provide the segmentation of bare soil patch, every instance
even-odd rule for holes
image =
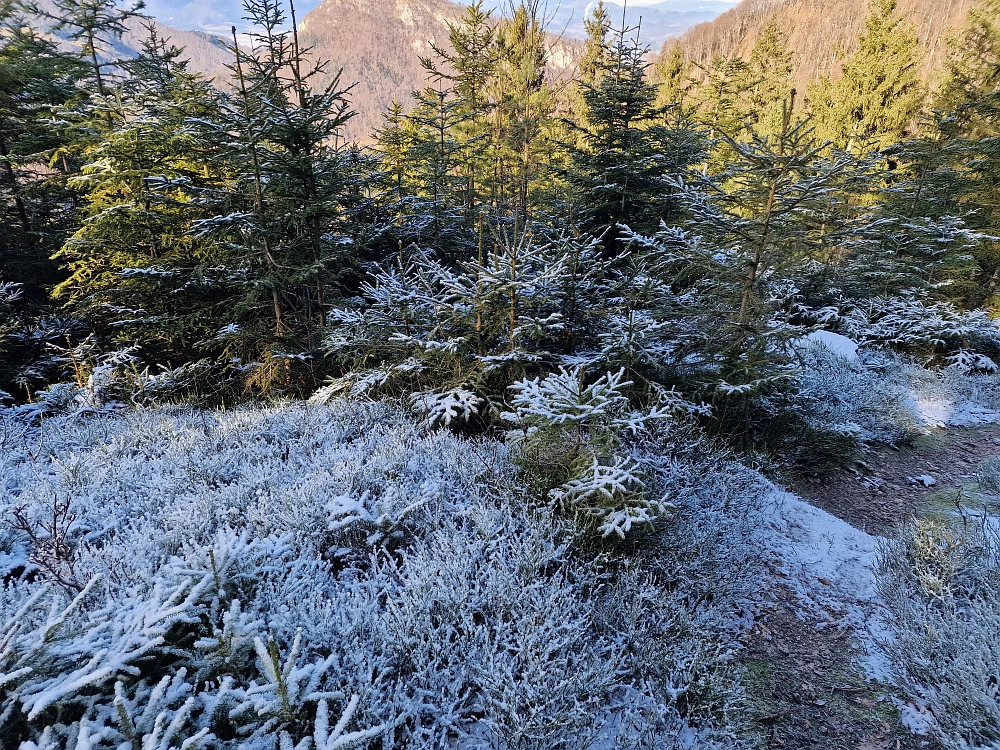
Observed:
[[[868,533],[886,536],[896,527],[909,521],[923,508],[934,502],[947,502],[963,493],[967,498],[979,462],[988,457],[1000,455],[1000,425],[983,425],[976,427],[939,429],[897,449],[883,446],[868,449],[852,471],[842,471],[824,478],[801,477],[793,481],[789,489],[816,506]],[[928,475],[936,481],[929,487],[910,479]]]
[[[885,687],[867,680],[856,662],[857,651],[848,632],[833,628],[817,629],[817,622],[804,617],[797,609],[792,591],[779,591],[775,603],[759,618],[749,637],[743,655],[751,704],[750,711],[759,747],[807,750],[940,750],[940,746],[924,737],[916,737],[900,724],[898,713],[887,696]]]

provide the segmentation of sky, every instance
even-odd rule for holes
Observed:
[[[228,34],[231,25],[244,28],[242,0],[146,0],[146,12],[167,24],[177,28]],[[699,11],[710,16],[736,4],[739,0],[629,0],[628,4],[631,8],[657,6],[656,11]],[[567,34],[576,35],[582,31],[582,21],[590,7],[594,4],[594,0],[549,0],[550,6],[558,6],[559,17],[573,20],[572,27],[567,27]],[[297,17],[301,18],[310,10],[318,4],[320,0],[297,0],[295,4]],[[390,5],[389,0],[360,0],[379,4]],[[501,0],[493,0],[492,5],[502,5]],[[662,33],[672,33],[665,25]],[[618,5],[624,4],[622,0],[617,0]]]

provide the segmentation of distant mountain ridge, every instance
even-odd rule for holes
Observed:
[[[628,4],[627,23],[634,26],[642,19],[643,40],[656,48],[666,39],[677,35],[696,24],[710,19],[733,6],[734,0],[668,0],[640,5],[633,1]],[[147,12],[166,24],[177,28],[227,34],[232,25],[242,28],[245,24],[242,0],[146,0]],[[572,37],[582,38],[584,34],[584,21],[596,4],[596,0],[548,0],[541,3],[540,9],[550,22],[550,31],[556,35],[565,34]],[[299,0],[295,5],[300,19],[319,5],[319,0]],[[391,9],[392,0],[369,0],[364,6],[373,13]],[[500,14],[510,7],[510,0],[485,0],[484,6]],[[619,21],[625,0],[609,0],[615,20]]]
[[[716,57],[748,56],[763,29],[772,18],[777,18],[781,29],[789,36],[789,47],[794,53],[796,84],[802,87],[818,75],[836,73],[843,59],[854,51],[869,10],[869,0],[744,0],[740,4],[709,22],[695,26],[676,40],[688,58],[699,63],[705,63]],[[915,26],[924,56],[922,71],[926,80],[941,63],[946,51],[945,41],[949,31],[962,25],[975,0],[899,0],[898,12]],[[668,40],[663,49],[669,48],[674,43]]]
[[[732,1],[718,0],[666,0],[648,5],[628,4],[623,0],[606,0],[612,21],[620,27],[624,10],[626,26],[639,28],[641,41],[655,48],[660,46],[665,40],[675,37],[699,23],[710,20],[734,6]],[[562,0],[543,4],[542,10],[552,33],[581,38],[585,36],[584,22],[597,4],[596,0]],[[501,0],[493,0],[488,5],[501,8],[506,4]]]

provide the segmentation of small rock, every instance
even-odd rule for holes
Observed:
[[[919,484],[928,488],[936,485],[937,481],[935,478],[927,474],[923,474],[915,477],[908,477],[909,481],[914,484]]]

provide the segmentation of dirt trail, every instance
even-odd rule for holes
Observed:
[[[932,505],[953,505],[960,495],[966,500],[979,462],[988,457],[1000,455],[1000,425],[984,425],[976,427],[939,429],[918,439],[911,445],[895,449],[881,447],[869,450],[853,473],[846,471],[818,481],[800,480],[789,489],[816,506],[868,533],[886,536],[896,527]],[[930,476],[935,482],[930,487],[910,479],[923,476]]]
[[[792,591],[779,589],[750,634],[743,656],[758,747],[810,750],[941,750],[935,741],[914,735],[902,725],[885,686],[867,681],[859,664],[859,654],[849,632],[823,627],[803,612]],[[869,450],[853,471],[845,471],[818,481],[803,478],[788,488],[803,499],[869,534],[887,536],[918,513],[953,507],[956,500],[969,501],[978,463],[989,456],[1000,456],[1000,425],[985,425],[974,428],[939,429],[898,450],[884,447]]]
[[[778,599],[757,623],[743,655],[751,696],[751,713],[760,747],[801,750],[940,750],[939,746],[912,734],[900,724],[898,713],[882,687],[867,681],[857,664],[857,655],[849,633],[835,628],[817,629],[814,621],[803,619],[792,592],[780,592]]]

